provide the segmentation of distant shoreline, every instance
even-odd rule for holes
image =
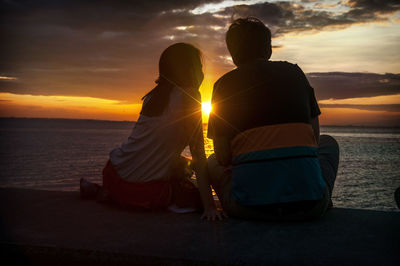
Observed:
[[[68,121],[72,120],[77,121],[89,121],[106,122],[124,122],[135,123],[138,121],[122,120],[107,120],[97,119],[71,118],[45,118],[39,117],[41,118],[35,117],[0,117],[1,120],[6,119],[23,119],[36,120],[34,119],[41,120],[57,120]]]
[[[69,118],[40,118],[32,117],[34,118],[28,117],[0,117],[0,121],[2,120],[2,121],[9,120],[7,121],[18,120],[24,120],[51,121],[60,121],[58,122],[67,121],[75,121],[84,122],[105,123],[103,122],[110,123],[119,123],[124,124],[131,123],[135,123],[138,121],[120,120],[111,120],[91,119]],[[334,127],[341,128],[345,127],[356,128],[400,128],[400,124],[399,126],[395,126],[373,125],[353,125],[349,124],[351,125],[321,125],[321,127]],[[206,123],[202,123],[206,125],[208,124]],[[0,127],[2,123],[0,122]]]

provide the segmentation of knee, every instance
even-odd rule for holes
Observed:
[[[212,154],[208,159],[207,164],[207,168],[211,184],[217,181],[227,170],[227,168],[225,167],[220,165],[217,160],[215,154]]]
[[[322,134],[321,136],[320,134],[320,140],[325,141],[323,142],[331,143],[337,145],[338,145],[338,144],[335,138],[331,136],[326,134]]]
[[[208,165],[213,164],[217,164],[217,161],[215,153],[211,154],[207,159],[207,161]]]
[[[214,169],[218,167],[218,163],[214,152],[213,154],[208,157],[207,162],[207,168],[209,172],[213,172]]]
[[[339,145],[336,139],[329,135],[323,134],[324,135],[320,135],[320,145],[327,146],[335,147],[338,151],[339,149]]]
[[[400,209],[400,187],[398,188],[397,188],[394,195],[395,199],[395,201],[399,209]]]
[[[215,153],[214,153],[210,155],[207,160],[210,162],[211,161],[216,161],[216,157]]]

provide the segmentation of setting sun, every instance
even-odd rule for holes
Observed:
[[[202,111],[204,115],[209,116],[210,113],[212,109],[211,102],[202,102]]]

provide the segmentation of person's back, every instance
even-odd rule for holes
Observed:
[[[170,93],[168,103],[161,115],[155,116],[150,116],[141,114],[127,141],[110,152],[110,161],[122,179],[133,182],[148,182],[154,180],[166,180],[171,175],[170,171],[178,160],[183,149],[189,144],[190,132],[185,129],[185,120],[181,119],[184,106],[184,98],[188,96],[177,87],[172,87]],[[152,96],[149,95],[143,103],[144,107]]]
[[[213,139],[216,158],[212,156],[209,162],[210,172],[214,174],[213,184],[227,212],[234,216],[274,219],[301,218],[320,215],[324,212],[329,202],[334,180],[337,170],[337,156],[328,163],[334,167],[325,172],[333,173],[334,177],[324,178],[321,163],[319,142],[319,131],[318,116],[320,112],[313,90],[299,66],[284,62],[272,62],[268,60],[272,52],[269,31],[258,19],[239,19],[232,24],[227,34],[227,45],[234,61],[238,68],[226,74],[215,83],[213,94],[213,112],[210,117],[209,126],[209,137]],[[331,137],[329,140],[333,153],[338,153],[336,142]],[[221,165],[226,167],[221,171]],[[297,215],[300,211],[304,215]],[[327,138],[323,137],[325,143]]]
[[[227,135],[234,135],[245,130],[261,126],[294,122],[309,123],[310,117],[315,117],[319,111],[318,107],[315,102],[313,90],[309,85],[304,75],[298,66],[285,62],[278,62],[268,61],[264,59],[256,59],[226,74],[218,80],[215,86],[213,96],[213,111],[226,120],[226,131]],[[229,124],[234,125],[233,129]]]

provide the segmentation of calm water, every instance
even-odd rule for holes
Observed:
[[[133,126],[133,122],[121,122],[82,120],[45,119],[0,119],[0,187],[19,187],[49,190],[58,190],[71,191],[78,190],[79,178],[84,177],[101,184],[101,171],[107,160],[109,151],[124,141],[129,134]],[[334,206],[380,210],[397,210],[393,197],[394,190],[400,186],[400,128],[331,127],[322,127],[321,132],[335,137],[340,144],[341,156],[338,175],[333,195]],[[206,140],[206,147],[207,153],[212,153],[212,142]]]

